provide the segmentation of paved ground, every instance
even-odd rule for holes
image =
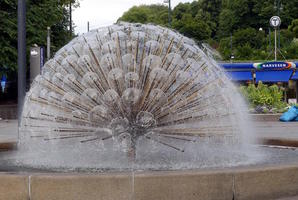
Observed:
[[[287,123],[275,121],[264,121],[260,122],[254,122],[255,126],[256,136],[259,138],[281,139],[296,140],[298,141],[298,122],[289,122]],[[0,120],[0,142],[3,141],[10,141],[17,140],[18,136],[17,127],[17,120]]]
[[[288,122],[270,121],[266,121],[264,122],[255,122],[256,130],[256,136],[259,138],[278,138],[294,140],[298,140],[298,122]]]
[[[298,196],[294,196],[296,197],[290,197],[277,199],[275,200],[298,200]]]
[[[17,120],[0,120],[0,142],[7,142],[16,141],[18,137]]]

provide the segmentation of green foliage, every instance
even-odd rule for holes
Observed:
[[[275,108],[276,109],[282,109],[286,107],[288,105],[282,100],[283,98],[283,91],[276,85],[269,86],[264,84],[260,81],[257,86],[257,87],[253,84],[248,85],[250,86],[242,86],[241,85],[240,90],[243,95],[247,100],[252,107],[263,106],[269,109]]]
[[[232,11],[228,9],[223,9],[220,14],[219,17],[219,33],[220,37],[225,37],[230,35],[232,31],[234,26],[235,26],[235,13]]]
[[[276,0],[195,0],[191,3],[180,3],[172,10],[172,27],[183,34],[196,40],[199,42],[204,41],[212,41],[211,47],[217,47],[223,58],[228,60],[233,53],[236,60],[254,60],[273,59],[273,55],[268,58],[269,54],[273,50],[274,38],[273,30],[269,24],[269,19],[274,15],[280,15],[282,22],[280,33],[280,50],[287,59],[297,59],[297,43],[292,40],[297,37],[298,25],[297,12],[298,14],[298,0],[282,1],[282,7],[275,5]],[[142,6],[134,7],[127,11],[119,20],[132,22],[151,23],[168,26],[167,19],[167,6],[155,5],[146,6]],[[269,27],[272,31],[269,37]],[[232,36],[232,50],[231,47],[231,34]],[[278,59],[284,59],[281,55]],[[262,31],[258,30],[262,27]],[[159,11],[157,7],[161,8]]]
[[[239,29],[235,31],[232,37],[226,37],[221,39],[219,45],[219,51],[221,52],[224,59],[229,59],[231,54],[234,54],[237,60],[261,60],[268,59],[269,53],[271,51],[273,51],[274,39],[274,34],[272,33],[270,38],[264,31],[259,31],[252,28],[247,28],[243,29]],[[288,59],[293,59],[297,58],[297,43],[294,39],[294,34],[290,31],[286,29],[280,30],[280,46],[282,54]],[[283,59],[280,54],[278,59]],[[233,48],[231,52],[231,41]],[[271,46],[268,44],[270,39]]]
[[[195,17],[195,19],[190,15],[192,14],[184,13],[181,20],[176,20],[176,18],[173,22],[173,27],[181,33],[185,35],[186,36],[190,37],[199,41],[205,40],[209,38],[211,34],[211,31],[209,27],[204,21],[199,19],[199,17]]]
[[[68,42],[73,36],[69,32],[68,28],[69,24],[69,12],[68,5],[70,1],[74,7],[79,6],[78,0],[26,0],[26,25],[27,59],[27,67],[29,64],[29,47],[35,44],[42,46],[46,46],[47,26],[51,27],[51,32],[52,52],[55,52]],[[17,71],[17,0],[1,0],[0,3],[0,75],[5,74],[8,78],[8,82],[16,82],[17,76],[16,69]],[[12,88],[10,92],[16,93],[16,89]],[[3,96],[1,94],[0,99],[1,100]]]
[[[52,38],[52,49],[54,52],[58,50],[64,44],[71,39],[71,35],[70,35],[68,30],[69,22],[69,17],[67,9],[63,4],[59,4],[56,0],[39,1],[29,0],[27,2],[27,31],[27,48],[35,44],[42,46],[46,46],[47,27],[51,27],[52,31],[52,36],[55,38]]]
[[[287,57],[292,58],[297,58],[298,52],[298,39],[296,39],[292,41],[288,46],[284,48],[284,52]]]
[[[281,51],[287,59],[296,59],[298,54],[295,55],[293,51],[295,51],[292,41],[295,33],[295,19],[297,18],[298,0],[282,1],[282,8],[278,7],[273,0],[222,0],[222,8],[219,17],[219,30],[216,32],[220,43],[219,50],[225,59],[229,59],[231,54],[235,54],[235,59],[240,60],[252,60],[273,59],[273,56],[268,58],[269,54],[273,49],[274,39],[274,34],[272,33],[269,39],[269,19],[274,15],[279,15],[282,20],[282,24],[280,34],[280,43]],[[227,50],[231,47],[230,36],[232,33],[232,43],[233,49]],[[290,32],[287,29],[292,22],[293,28],[289,28]],[[259,27],[263,29],[263,31],[259,31]],[[284,59],[280,55],[279,59]]]
[[[27,7],[26,24],[27,52],[29,52],[29,48],[34,44],[41,46],[46,46],[47,26],[51,27],[52,33],[52,50],[56,51],[63,45],[69,41],[71,37],[68,30],[69,21],[68,12],[66,5],[70,0],[59,1],[61,2],[59,4],[57,0],[27,0],[26,3]],[[7,0],[3,1],[0,1],[0,67],[7,66],[11,71],[15,71],[17,67],[17,0]],[[74,6],[78,6],[78,1],[71,0]]]
[[[17,18],[16,11],[17,7],[16,5],[16,1],[10,1],[6,0],[4,1],[0,1],[0,69],[4,67],[6,67],[15,72],[16,68],[17,50],[16,51],[17,45]]]
[[[199,4],[196,0],[191,3],[184,3],[186,4],[181,3],[176,6],[173,11],[173,28],[177,30],[181,33],[198,41],[206,40],[206,39],[210,38],[212,30],[212,29],[216,25],[210,22],[210,18],[210,14],[208,13],[204,13],[203,10],[199,10]]]
[[[288,31],[290,31],[294,34],[295,38],[298,38],[298,19],[294,19],[288,29],[290,30]]]
[[[140,6],[135,6],[133,7],[123,14],[124,15],[117,20],[120,21],[125,21],[133,23],[153,23],[162,25],[166,25],[168,22],[168,9],[166,6],[160,5],[153,5],[145,6],[147,5],[142,5]]]

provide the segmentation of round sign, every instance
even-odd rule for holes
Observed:
[[[281,20],[279,16],[275,16],[271,17],[270,21],[270,25],[276,28],[277,26],[278,28],[281,24]]]

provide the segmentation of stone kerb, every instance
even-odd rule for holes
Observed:
[[[287,166],[264,167],[260,166],[256,167],[209,171],[205,170],[162,172],[136,172],[134,181],[131,173],[89,174],[73,174],[63,173],[22,175],[0,173],[0,199],[11,200],[98,200],[128,200],[132,199],[139,200],[221,200],[259,200],[274,199],[278,198],[298,195],[298,163],[297,165]]]

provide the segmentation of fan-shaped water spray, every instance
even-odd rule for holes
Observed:
[[[90,32],[74,39],[57,53],[54,58],[47,62],[42,70],[42,74],[35,79],[26,97],[22,118],[20,148],[29,155],[39,155],[29,161],[22,159],[19,163],[37,166],[61,167],[120,168],[126,168],[125,162],[121,157],[128,157],[140,165],[140,168],[156,168],[165,167],[170,168],[203,166],[212,163],[222,163],[231,164],[231,157],[240,162],[247,160],[241,152],[243,133],[248,130],[241,112],[245,107],[235,88],[225,75],[221,68],[198,47],[195,42],[171,30],[159,26],[122,23]],[[213,156],[211,163],[207,161]]]

